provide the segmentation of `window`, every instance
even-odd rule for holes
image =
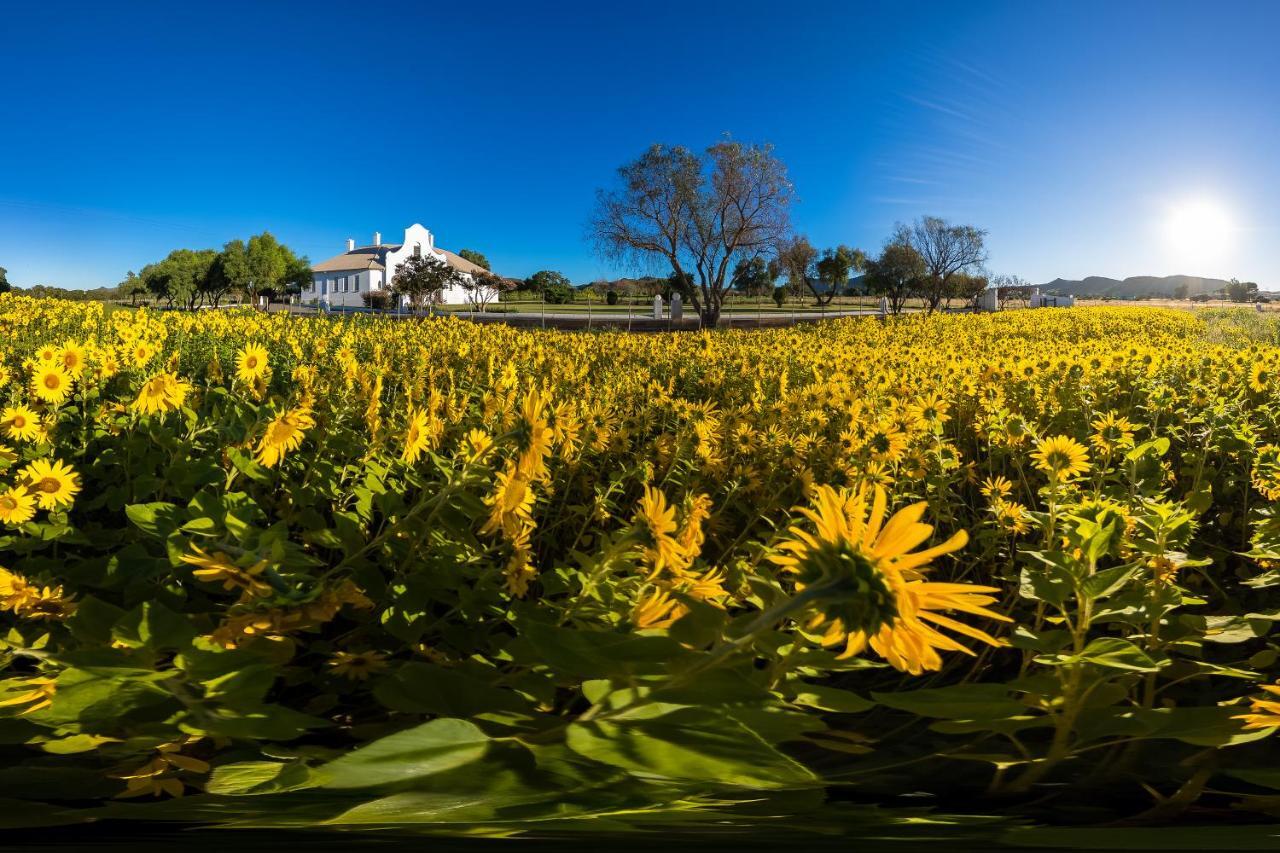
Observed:
[[[413,255],[416,257],[421,257],[422,252],[421,251],[421,243],[414,243]]]
[[[348,277],[344,276],[341,279],[341,291],[345,293],[348,291]]]
[[[356,293],[360,293],[360,275],[355,275],[353,283],[353,288]]]

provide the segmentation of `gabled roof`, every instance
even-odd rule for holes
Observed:
[[[312,266],[314,272],[354,271],[371,269],[376,270],[384,270],[386,254],[392,247],[385,245],[362,247],[344,253]]]
[[[311,266],[314,272],[329,272],[375,270],[386,270],[386,254],[400,250],[403,244],[384,244],[377,246],[363,246]],[[454,268],[464,273],[488,272],[481,267],[452,252],[436,247],[435,251],[443,255],[445,262]]]

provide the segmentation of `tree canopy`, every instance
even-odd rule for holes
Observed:
[[[463,247],[458,253],[459,257],[469,261],[486,270],[491,271],[491,266],[485,255],[477,251]]]
[[[442,291],[454,284],[461,283],[462,277],[455,269],[444,261],[430,255],[414,255],[405,260],[396,271],[391,280],[391,289],[394,294],[408,299],[411,306],[416,310],[426,305],[433,305],[439,301]]]
[[[954,225],[937,216],[923,216],[911,225],[899,223],[891,242],[912,247],[925,263],[925,275],[918,290],[929,311],[935,311],[942,301],[953,296],[952,278],[960,273],[976,273],[986,261],[985,237],[987,232],[970,225]]]
[[[769,145],[748,145],[729,140],[713,144],[700,155],[684,147],[655,144],[634,161],[619,168],[616,186],[599,190],[589,229],[599,254],[611,260],[628,260],[638,265],[665,264],[682,280],[690,282],[688,297],[705,325],[714,326],[718,321],[733,267],[739,259],[760,254],[775,246],[789,230],[789,209],[793,193],[785,168]]]

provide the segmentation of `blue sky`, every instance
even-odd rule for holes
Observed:
[[[637,3],[28,3],[7,5],[0,34],[0,261],[14,283],[88,287],[111,284],[175,247],[212,247],[266,228],[317,262],[380,230],[389,239],[415,220],[433,230],[443,248],[478,248],[507,276],[559,268],[578,282],[626,273],[595,258],[582,236],[596,187],[610,182],[615,168],[655,140],[704,147],[728,131],[740,140],[773,142],[799,192],[793,224],[816,244],[878,248],[894,223],[929,212],[989,229],[990,268],[1031,279],[1183,273],[1249,279],[1280,289],[1280,2],[758,3]],[[1211,210],[1208,237],[1167,224],[1189,208]]]

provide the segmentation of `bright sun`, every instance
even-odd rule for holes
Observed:
[[[1235,225],[1225,207],[1218,202],[1208,199],[1193,199],[1184,201],[1170,208],[1165,225],[1165,236],[1171,256],[1177,263],[1194,266],[1179,272],[1207,275],[1217,275],[1222,271],[1212,268],[1228,260],[1227,256],[1234,244]]]

